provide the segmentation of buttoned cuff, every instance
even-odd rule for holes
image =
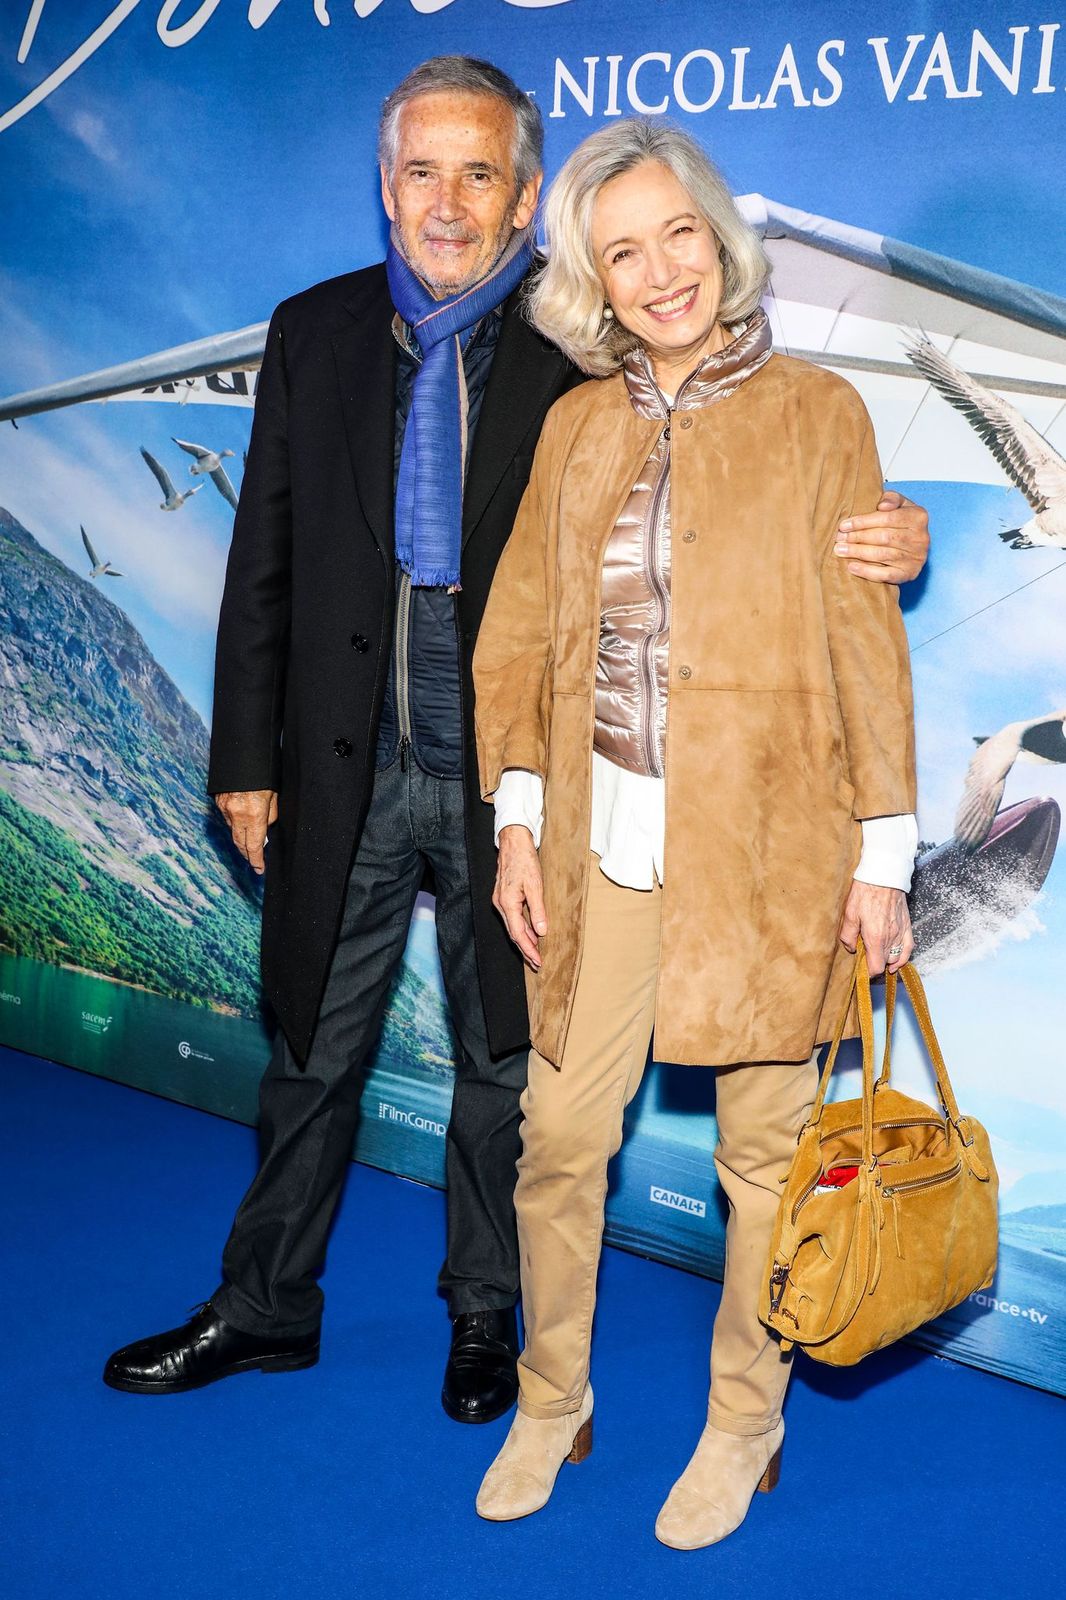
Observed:
[[[494,826],[494,839],[498,847],[501,830],[507,826],[524,825],[532,835],[535,847],[539,848],[543,824],[543,781],[539,774],[523,769],[511,768],[504,771],[493,797],[495,815]]]
[[[865,819],[861,821],[862,849],[860,860],[854,874],[854,880],[876,886],[895,888],[907,893],[910,889],[918,837],[917,821],[913,813]]]

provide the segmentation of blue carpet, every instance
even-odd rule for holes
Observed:
[[[594,1364],[596,1447],[585,1465],[564,1468],[549,1508],[520,1524],[486,1525],[473,1512],[475,1489],[508,1426],[460,1427],[446,1420],[437,1400],[448,1325],[433,1286],[443,1246],[443,1196],[370,1169],[353,1167],[325,1281],[329,1304],[321,1364],[307,1373],[244,1376],[183,1396],[150,1399],[113,1393],[99,1381],[110,1348],[181,1321],[190,1305],[214,1289],[220,1245],[254,1163],[254,1135],[237,1125],[27,1056],[0,1051],[7,1307],[0,1377],[4,1475],[0,1588],[5,1600],[183,1600],[204,1595],[242,1600],[314,1600],[325,1596],[488,1598],[764,1596],[794,1600],[923,1592],[944,1600],[1057,1585],[1060,1565],[1052,1529],[1065,1414],[1058,1399],[903,1347],[839,1375],[802,1363],[791,1394],[782,1485],[757,1501],[743,1529],[716,1549],[684,1555],[661,1548],[651,1534],[655,1513],[699,1434],[706,1397],[706,1350],[717,1285],[610,1250],[604,1264]]]

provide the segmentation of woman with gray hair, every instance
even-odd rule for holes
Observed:
[[[591,136],[566,162],[546,201],[549,260],[532,294],[534,323],[596,379],[562,398],[549,414],[514,531],[497,571],[474,661],[482,795],[495,802],[499,853],[495,902],[527,963],[532,1043],[517,1191],[526,1344],[519,1363],[519,1413],[477,1496],[480,1515],[500,1521],[530,1514],[548,1501],[562,1462],[582,1460],[591,1446],[590,1339],[609,1160],[622,1142],[624,1109],[639,1086],[654,1030],[657,1059],[716,1067],[717,1171],[729,1204],[725,1280],[714,1332],[707,1426],[655,1524],[659,1539],[681,1549],[716,1543],[742,1522],[754,1493],[777,1482],[789,1361],[756,1314],[781,1183],[816,1091],[815,1046],[829,1036],[848,989],[852,953],[861,932],[872,971],[899,970],[912,948],[905,895],[916,845],[913,734],[908,655],[896,588],[853,578],[834,554],[839,521],[879,499],[883,486],[869,419],[855,390],[830,371],[775,353],[761,302],[769,264],[718,173],[691,138],[659,122],[620,121]]]

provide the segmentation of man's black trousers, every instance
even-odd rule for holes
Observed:
[[[380,1029],[389,989],[404,952],[411,916],[427,861],[435,877],[437,935],[445,992],[459,1051],[447,1145],[447,1257],[438,1282],[451,1314],[512,1306],[518,1297],[519,1275],[513,1200],[519,1142],[519,1097],[526,1081],[526,1052],[491,1060],[478,982],[466,855],[461,780],[430,777],[410,758],[404,771],[398,759],[376,774],[372,800],[350,878],[340,937],[330,971],[313,1045],[303,1071],[280,1033],[260,1090],[260,1168],[235,1217],[223,1259],[224,1282],[211,1301],[224,1320],[247,1333],[309,1332],[320,1323],[323,1299],[317,1280],[351,1152],[368,1058]]]

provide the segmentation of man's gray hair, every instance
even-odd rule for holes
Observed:
[[[406,76],[384,101],[379,124],[378,157],[380,164],[391,179],[397,158],[399,137],[399,116],[403,106],[420,95],[450,91],[495,96],[509,105],[515,116],[515,136],[513,154],[516,187],[519,191],[535,178],[543,166],[543,125],[539,109],[508,75],[490,63],[466,55],[441,55],[422,63]]]

